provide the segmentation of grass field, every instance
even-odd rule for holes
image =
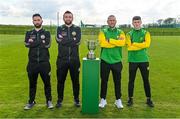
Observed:
[[[26,31],[31,29],[33,28],[32,24],[31,26],[23,25],[1,25],[0,23],[0,34],[5,34],[18,35],[22,35],[26,33]],[[180,32],[180,28],[144,28],[146,29],[152,34],[150,35],[157,36],[163,36],[167,35],[174,36],[179,36]],[[99,27],[94,27],[92,28],[88,27],[86,28],[81,28],[82,34],[86,35],[90,35],[95,34],[97,35],[100,29]],[[56,32],[57,26],[53,26],[45,25],[42,27],[45,28],[45,29],[50,31],[53,34],[57,33]],[[125,33],[130,32],[128,31],[132,28],[121,28]]]
[[[155,117],[164,118],[169,118],[180,117],[180,36],[153,36],[151,46],[149,50],[150,58],[150,79],[152,91],[152,97],[155,104],[155,108],[150,108],[146,106],[145,101],[145,96],[143,88],[143,84],[140,75],[139,70],[138,72],[135,85],[134,106],[129,108],[125,105],[127,101],[128,66],[127,59],[127,52],[125,48],[123,50],[123,60],[122,83],[122,97],[123,103],[125,107],[121,110],[116,109],[113,104],[115,100],[114,91],[113,80],[111,75],[109,81],[107,98],[108,106],[104,109],[100,109],[99,114],[93,115],[81,114],[81,108],[74,107],[73,102],[72,89],[69,74],[66,81],[64,101],[63,102],[63,107],[60,109],[56,109],[50,110],[45,107],[45,99],[42,81],[39,77],[36,98],[37,103],[32,110],[26,111],[23,110],[24,105],[27,103],[28,97],[28,82],[26,70],[27,58],[28,49],[24,47],[24,35],[4,35],[0,34],[0,118],[11,118],[16,117],[23,118],[31,118],[35,117],[40,118],[51,118],[66,117],[70,118],[87,117],[108,117],[131,118],[135,117],[142,118],[151,118]],[[53,103],[56,104],[57,97],[56,88],[56,67],[57,49],[57,45],[53,35],[53,41],[50,50],[51,60],[52,74],[51,78],[52,88]],[[82,38],[82,42],[80,46],[80,54],[81,60],[87,53],[87,49],[84,43],[84,40],[94,38],[91,36],[85,36],[85,34]],[[99,55],[100,49],[99,47],[95,50],[98,57]],[[80,85],[81,83],[81,74],[80,73]],[[80,98],[82,93],[80,91]]]

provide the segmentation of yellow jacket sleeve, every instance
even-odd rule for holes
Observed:
[[[146,32],[145,37],[145,41],[142,43],[133,43],[133,47],[134,46],[141,48],[148,48],[150,46],[151,40],[150,33],[148,32]]]
[[[103,32],[101,30],[98,36],[98,39],[101,47],[106,48],[112,48],[116,46],[112,44],[107,41]]]
[[[131,38],[129,34],[127,34],[126,37],[126,43],[128,51],[132,51],[141,50],[142,48],[137,47],[133,45],[132,46],[131,39]]]
[[[125,44],[125,35],[123,31],[119,36],[119,39],[118,40],[110,38],[109,40],[109,44],[110,43],[116,46],[124,46]]]

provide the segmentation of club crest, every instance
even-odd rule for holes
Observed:
[[[45,35],[41,35],[41,37],[40,35],[41,39],[45,39]]]
[[[76,36],[76,32],[74,30],[72,33],[73,36]]]

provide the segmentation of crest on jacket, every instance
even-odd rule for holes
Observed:
[[[45,35],[43,34],[39,37],[41,37],[41,39],[45,39]]]

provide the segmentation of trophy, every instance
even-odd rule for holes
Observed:
[[[95,59],[96,59],[96,54],[95,56],[94,50],[95,50],[97,45],[97,41],[95,40],[87,40],[86,43],[89,51],[87,55],[87,59],[92,59],[90,60]]]

